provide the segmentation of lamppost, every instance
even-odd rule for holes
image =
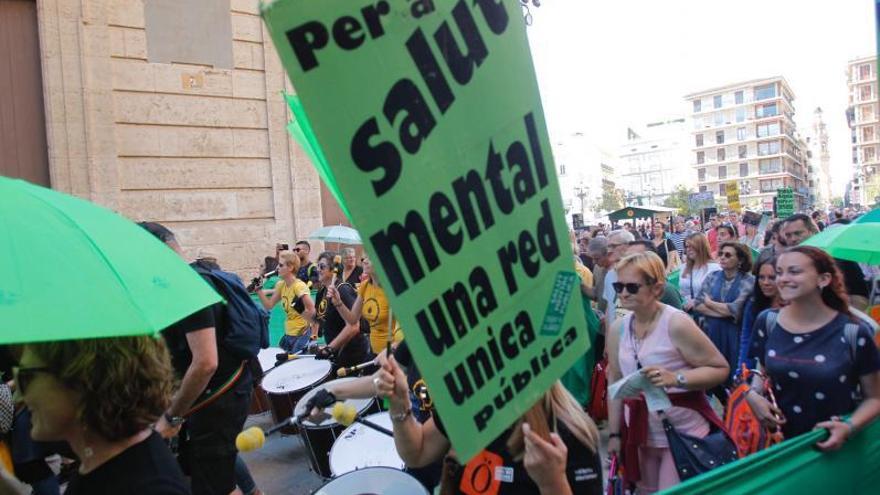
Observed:
[[[590,187],[584,184],[582,180],[577,184],[579,185],[574,188],[576,192],[575,196],[580,199],[580,210],[582,218],[586,218],[585,211],[585,199],[589,197]]]

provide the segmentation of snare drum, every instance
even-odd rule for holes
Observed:
[[[313,471],[328,479],[332,475],[329,465],[329,453],[334,442],[346,428],[330,415],[333,407],[328,407],[323,411],[329,416],[317,425],[309,420],[303,421],[299,427],[302,441],[303,441],[309,454],[309,461]],[[299,400],[294,413],[298,416],[306,412],[305,405],[318,391],[334,385],[357,379],[356,376],[329,381],[315,387]],[[349,399],[344,401],[345,404],[354,408],[360,416],[380,412],[375,399],[369,399]]]
[[[270,404],[268,396],[258,382],[254,388],[249,414],[261,414],[270,410]],[[257,357],[259,363],[262,369],[264,375],[275,366],[276,358],[277,354],[284,352],[282,348],[271,347],[266,349],[261,349]]]
[[[268,395],[272,416],[275,423],[280,423],[293,415],[296,404],[309,390],[327,380],[330,374],[332,365],[329,361],[310,358],[300,358],[283,364],[275,368],[264,376],[261,386]],[[285,434],[295,434],[299,431],[292,425],[280,430]]]
[[[356,422],[344,430],[334,443],[330,453],[330,470],[334,477],[357,470],[369,467],[382,466],[403,470],[404,464],[396,450],[393,438],[360,423]],[[364,417],[364,419],[392,431],[392,423],[388,412],[381,412]],[[357,493],[368,493],[363,491]]]
[[[387,495],[430,495],[424,486],[411,476],[401,471],[387,467],[369,467],[361,470],[350,472],[330,481],[313,493],[313,495],[341,495],[364,494]]]

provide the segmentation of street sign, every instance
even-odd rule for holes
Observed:
[[[433,1],[383,0],[366,6],[349,0],[278,0],[261,4],[275,46],[306,113],[392,307],[406,333],[406,340],[460,460],[469,460],[523,416],[590,347],[553,158],[519,0]]]
[[[795,206],[794,191],[790,188],[781,188],[777,190],[777,217],[781,219],[793,215],[795,212]]]

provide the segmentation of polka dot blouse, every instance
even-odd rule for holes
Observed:
[[[845,337],[844,326],[854,320],[841,313],[828,324],[811,332],[799,334],[790,333],[777,321],[775,328],[768,332],[766,318],[767,312],[779,310],[766,310],[759,315],[753,328],[750,357],[758,359],[772,381],[777,402],[788,422],[783,427],[784,438],[791,438],[813,429],[817,423],[828,419],[832,416],[849,414],[857,408],[860,396],[859,385],[860,377],[880,370],[880,353],[873,341],[871,329],[865,323],[859,323],[854,356],[852,347]]]

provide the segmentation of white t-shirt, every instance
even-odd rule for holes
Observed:
[[[680,294],[685,301],[690,301],[699,293],[706,276],[711,273],[722,269],[717,262],[709,262],[708,264],[694,270],[686,276],[684,273],[680,276],[679,287]]]

